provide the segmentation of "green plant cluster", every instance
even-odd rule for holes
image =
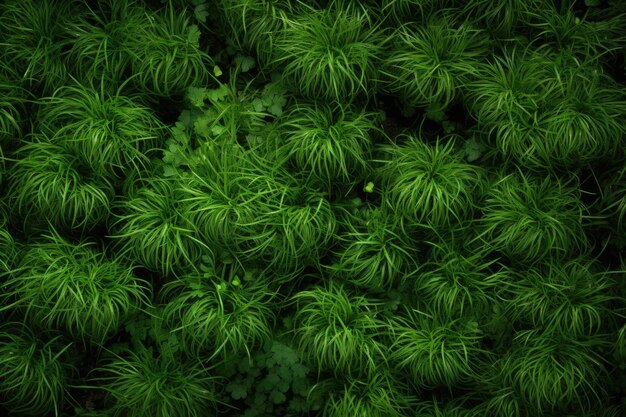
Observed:
[[[315,417],[618,417],[626,412],[626,39],[626,2],[617,0],[8,0],[0,2],[0,415],[48,417]]]

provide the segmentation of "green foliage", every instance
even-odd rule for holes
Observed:
[[[383,81],[383,90],[388,93],[397,95],[407,107],[434,105],[444,110],[458,96],[460,88],[476,75],[476,66],[489,52],[488,39],[482,31],[472,27],[466,23],[457,27],[451,26],[449,22],[442,18],[436,19],[432,18],[425,26],[416,23],[400,26],[387,40],[392,46],[388,52],[381,73]]]
[[[7,65],[19,71],[18,77],[26,86],[51,91],[65,81],[67,77],[67,70],[61,58],[63,44],[66,38],[65,27],[76,15],[75,2],[55,0],[29,1],[9,0],[0,5],[0,25],[3,29],[0,45],[0,54]]]
[[[22,127],[22,114],[25,95],[25,91],[16,85],[7,75],[6,78],[0,70],[0,144],[4,149],[8,143],[14,142],[21,135]]]
[[[291,161],[297,171],[301,172],[311,180],[318,181],[326,190],[340,185],[351,184],[362,179],[368,168],[368,161],[373,142],[373,135],[380,131],[376,123],[378,116],[367,112],[356,112],[348,108],[318,104],[302,103],[296,105],[282,120],[280,128],[285,138],[284,152]]]
[[[327,198],[321,193],[311,190],[303,191],[296,182],[286,186],[277,184],[282,195],[275,206],[268,205],[267,209],[272,210],[262,218],[258,234],[251,237],[247,243],[252,248],[248,250],[253,259],[261,260],[272,270],[279,273],[286,273],[290,276],[308,266],[315,265],[323,255],[334,237],[337,226],[335,215]]]
[[[358,96],[370,97],[376,90],[376,81],[383,47],[384,37],[366,9],[350,2],[337,1],[325,9],[310,8],[295,16],[286,18],[281,36],[276,39],[275,51],[271,64],[281,66],[284,76],[289,79],[294,90],[305,97],[312,99],[318,98],[338,102],[350,102]]]
[[[130,40],[135,39],[144,28],[145,24],[146,10],[134,0],[114,0],[109,2],[98,2],[95,7],[88,7],[88,10],[65,28],[67,50],[63,56],[66,64],[82,82],[88,82],[93,79],[105,78],[114,83],[120,83],[130,68],[131,51]]]
[[[605,158],[617,157],[624,132],[623,124],[619,123],[626,112],[624,105],[624,92],[593,60],[581,61],[566,50],[558,54],[545,51],[519,52],[512,50],[493,62],[482,66],[479,77],[468,85],[469,107],[474,117],[488,129],[495,137],[497,147],[503,155],[513,157],[526,166],[544,170],[551,166],[575,167]]]
[[[450,6],[454,4],[455,0],[383,0],[374,4],[380,3],[380,12],[382,20],[389,21],[389,25],[402,24],[408,21],[418,20],[423,21],[434,12]]]
[[[148,284],[134,276],[132,269],[117,260],[110,260],[92,244],[86,243],[73,244],[53,233],[40,242],[29,245],[23,254],[17,267],[11,271],[12,277],[2,285],[3,291],[1,298],[7,306],[22,311],[28,323],[65,331],[75,339],[87,345],[102,346],[107,339],[117,332],[124,319],[136,309],[148,302],[147,288]]]
[[[131,57],[131,67],[134,75],[133,81],[142,91],[156,94],[164,97],[184,94],[187,88],[193,85],[199,86],[206,85],[212,77],[208,69],[214,66],[213,60],[201,47],[199,42],[201,33],[198,26],[190,22],[190,18],[184,13],[177,13],[171,5],[160,13],[153,13],[147,12],[143,20],[144,25],[134,38],[127,40],[127,47]]]
[[[226,390],[234,400],[240,400],[244,402],[246,407],[243,417],[252,417],[268,415],[274,415],[295,416],[305,412],[318,410],[321,406],[322,400],[318,391],[313,386],[309,368],[303,363],[297,352],[288,344],[275,340],[265,345],[262,350],[257,350],[251,358],[242,360],[237,363],[230,381],[226,386]]]
[[[617,338],[615,346],[615,355],[619,363],[620,369],[624,369],[626,366],[626,323],[618,330],[617,334]]]
[[[243,232],[236,238],[237,256],[243,261],[259,264],[276,276],[273,280],[277,283],[294,278],[305,268],[314,264],[323,254],[334,235],[336,227],[335,215],[326,197],[319,192],[309,189],[303,189],[296,179],[283,169],[274,168],[275,172],[259,171],[257,166],[246,174],[245,170],[241,179],[248,178],[242,184],[243,207],[239,204],[233,208],[244,216],[235,217],[233,225]],[[253,158],[250,163],[261,162]]]
[[[70,154],[61,146],[51,142],[45,135],[38,136],[17,150],[16,154],[18,158],[8,174],[8,198],[15,215],[19,216],[26,228],[48,222],[60,229],[88,230],[105,221],[110,214],[110,204],[115,192],[113,185],[108,179],[97,176],[75,156]]]
[[[365,375],[372,375],[385,359],[385,348],[378,339],[385,331],[386,327],[383,321],[376,317],[376,304],[361,295],[353,295],[341,285],[332,282],[325,287],[316,287],[296,293],[293,298],[298,308],[294,318],[294,333],[300,353],[320,371],[330,371],[339,377],[348,374]]]
[[[262,277],[255,276],[259,272],[253,270],[241,271],[241,278],[233,267],[225,277],[225,271],[218,275],[218,271],[213,271],[209,268],[203,277],[187,275],[166,284],[162,291],[165,300],[169,300],[164,308],[163,319],[168,322],[173,334],[180,334],[181,350],[191,357],[204,354],[226,358],[245,353],[249,358],[255,349],[269,342],[272,337],[272,325],[275,318],[271,303],[274,294],[267,287]]]
[[[607,170],[607,179],[604,183],[603,196],[599,210],[607,221],[610,223],[611,228],[618,237],[623,236],[626,231],[626,168],[620,166],[620,169]]]
[[[198,417],[204,415],[210,410],[215,408],[217,401],[215,390],[216,377],[195,360],[181,360],[172,355],[154,353],[151,349],[143,348],[136,352],[128,350],[123,352],[123,356],[116,355],[96,371],[102,375],[93,379],[94,384],[106,390],[112,403],[110,409],[114,416],[141,417],[175,417],[179,416]]]
[[[481,352],[480,343],[482,336],[475,321],[460,320],[444,321],[428,316],[418,310],[407,310],[406,315],[395,318],[393,323],[390,327],[390,336],[393,342],[389,348],[389,361],[405,372],[411,377],[411,381],[421,388],[452,387],[458,383],[470,381],[477,376],[476,370],[478,356]]]
[[[511,351],[501,359],[501,377],[505,384],[510,384],[516,393],[529,408],[530,412],[540,414],[572,407],[582,411],[602,398],[604,388],[600,382],[603,377],[602,359],[596,350],[597,340],[591,339],[578,339],[570,337],[565,338],[552,332],[534,329],[520,332],[515,336],[515,343]]]
[[[468,85],[469,108],[474,117],[483,125],[484,129],[495,136],[497,147],[503,155],[513,157],[526,167],[544,170],[551,166],[575,167],[607,158],[614,158],[620,151],[621,138],[624,134],[624,127],[619,121],[625,116],[624,92],[593,60],[581,61],[568,50],[555,54],[545,51],[530,50],[522,52],[512,50],[488,64],[482,66],[479,77]]]
[[[535,42],[555,50],[570,49],[579,56],[596,58],[617,53],[626,43],[623,37],[623,21],[624,15],[615,15],[605,19],[594,19],[593,14],[581,16],[576,13],[570,2],[563,2],[564,6],[559,7],[546,2],[539,7],[534,7],[526,12],[529,25],[535,29],[537,33],[534,38]]]
[[[342,278],[359,287],[372,291],[386,292],[395,287],[400,279],[407,279],[415,274],[418,267],[418,261],[419,251],[415,248],[416,242],[405,231],[402,224],[389,212],[378,207],[363,210],[363,215],[348,215],[349,221],[344,222],[347,231],[339,235],[339,243],[333,250],[336,261],[329,266],[332,276]]]
[[[527,270],[516,272],[507,286],[510,311],[509,315],[516,321],[568,337],[592,336],[596,334],[614,318],[609,306],[613,298],[609,295],[612,284],[605,275],[595,270],[598,266],[586,259],[574,259],[566,262],[552,262],[531,267]]]
[[[120,256],[127,257],[133,262],[165,276],[192,270],[203,254],[209,251],[208,247],[199,240],[188,219],[184,217],[181,207],[181,201],[184,196],[175,179],[152,177],[143,182],[136,181],[129,196],[117,202],[117,210],[114,215],[112,227],[113,233],[110,237],[117,243]]]
[[[497,417],[516,417],[524,415],[521,409],[523,404],[522,402],[516,394],[515,390],[509,386],[502,387],[498,385],[491,391],[487,392],[487,398],[472,410],[471,416],[490,415]],[[491,384],[487,384],[487,386],[492,389]]]
[[[623,414],[626,383],[625,311],[626,183],[624,64],[626,11],[623,1],[517,0],[314,0],[116,0],[26,1],[0,0],[0,328],[0,415],[111,417],[237,416],[474,417],[616,417]]]
[[[428,224],[435,226],[442,226],[459,222],[471,214],[476,196],[480,192],[482,172],[479,167],[463,161],[463,156],[455,147],[454,139],[449,141],[437,140],[434,145],[426,143],[422,138],[407,136],[405,142],[399,145],[391,144],[382,148],[384,155],[382,173],[385,183],[385,204],[397,215],[415,223]]]
[[[584,251],[588,245],[582,226],[583,217],[586,213],[586,208],[580,199],[575,176],[567,182],[558,178],[546,177],[542,179],[521,172],[502,176],[492,186],[485,199],[482,209],[483,215],[480,219],[481,236],[485,244],[507,256],[510,260],[519,263],[526,263],[550,257],[555,260],[567,258],[574,254]]]
[[[393,379],[387,374],[380,371],[368,378],[360,379],[349,377],[339,390],[331,392],[322,413],[322,417],[336,417],[350,415],[365,415],[375,417],[387,417],[404,415],[414,403],[414,398],[409,394],[407,389],[398,381]]]
[[[12,413],[30,416],[41,416],[50,413],[59,414],[63,407],[68,388],[68,381],[74,371],[68,360],[68,349],[71,345],[64,345],[60,336],[47,333],[37,335],[28,327],[19,323],[6,322],[1,326],[0,335],[0,372],[3,376],[0,380],[0,404],[8,408]]]
[[[509,274],[504,270],[493,260],[488,260],[486,251],[483,247],[473,251],[462,248],[467,241],[446,240],[439,243],[433,243],[427,262],[423,266],[423,272],[414,279],[413,292],[420,301],[420,307],[434,317],[447,320],[454,320],[461,317],[469,317],[479,320],[489,315],[496,297],[496,290],[502,283],[510,280]]]
[[[595,63],[583,62],[579,68],[564,70],[558,70],[559,74],[554,75],[561,83],[560,90],[548,102],[545,110],[539,115],[538,126],[543,133],[543,137],[532,137],[527,146],[523,160],[533,160],[538,159],[540,164],[575,166],[594,162],[598,160],[618,158],[622,150],[622,140],[626,133],[626,127],[620,121],[626,117],[626,92]]]
[[[236,70],[230,83],[220,84],[218,88],[189,87],[185,98],[191,108],[182,112],[178,120],[170,130],[171,135],[165,142],[166,147],[163,151],[163,174],[168,177],[177,175],[183,170],[210,171],[212,176],[223,176],[214,170],[226,170],[225,161],[233,163],[237,169],[241,162],[246,166],[245,161],[234,157],[240,150],[249,149],[258,151],[263,158],[269,158],[276,153],[276,142],[273,137],[274,133],[268,120],[283,113],[283,108],[287,103],[284,88],[280,80],[263,83],[263,90],[253,90],[251,86],[255,80],[251,80],[243,87],[237,84]]]
[[[229,164],[228,166],[217,166],[212,172],[216,175],[195,175],[185,184],[181,186],[184,196],[184,217],[189,219],[194,228],[205,242],[216,251],[225,251],[236,253],[240,242],[246,235],[247,229],[244,224],[252,222],[259,196],[247,191],[246,182],[254,178],[251,172],[246,175],[240,170]],[[230,173],[229,169],[234,169]]]
[[[7,221],[5,212],[0,212],[0,278],[2,278],[12,270],[17,257],[18,247],[13,236],[7,228]]]
[[[219,0],[218,4],[225,26],[232,38],[229,38],[239,50],[248,53],[253,53],[258,61],[262,64],[262,68],[271,68],[271,61],[276,53],[277,39],[285,28],[285,12],[293,10],[289,1],[251,0]]]
[[[479,413],[474,413],[475,409],[467,408],[464,404],[463,399],[446,402],[437,400],[437,398],[433,397],[432,401],[420,401],[415,408],[417,417],[465,417],[474,416],[479,417]],[[514,413],[509,416],[513,417]]]
[[[474,21],[479,24],[495,36],[504,39],[514,36],[516,31],[527,21],[528,16],[538,3],[537,0],[477,0],[465,2],[464,8],[460,12],[465,17],[469,17]]]
[[[551,61],[549,55],[528,49],[521,50],[508,48],[500,55],[496,55],[490,62],[477,65],[478,74],[467,86],[467,104],[471,113],[481,124],[498,132],[498,137],[504,137],[503,132],[513,128],[515,120],[522,120],[531,119],[555,86],[551,85]],[[499,139],[503,144],[499,147],[504,154],[514,144]]]
[[[41,99],[41,106],[37,119],[41,130],[47,133],[51,141],[65,148],[68,153],[75,155],[98,177],[110,178],[119,177],[124,169],[129,172],[131,168],[141,172],[149,162],[149,152],[158,142],[164,131],[164,127],[149,109],[139,104],[132,98],[122,94],[121,89],[113,92],[106,88],[105,80],[101,80],[100,85],[88,84],[69,85],[57,89],[52,96]]]

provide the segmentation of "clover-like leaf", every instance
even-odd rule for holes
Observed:
[[[468,162],[472,162],[480,158],[485,150],[486,150],[486,146],[484,144],[473,138],[466,140],[464,147],[466,158]]]
[[[192,105],[196,107],[200,107],[200,108],[204,106],[204,101],[208,96],[208,90],[205,88],[193,87],[189,87],[187,93],[187,98]]]
[[[200,37],[201,33],[199,27],[196,25],[190,25],[188,31],[187,41],[191,43],[196,46],[200,45],[199,44]]]
[[[231,382],[233,383],[229,383],[226,387],[226,390],[231,393],[232,398],[236,400],[243,399],[247,398],[248,394],[248,387],[244,384],[243,384],[236,382]]]
[[[242,73],[248,72],[249,70],[254,68],[256,65],[255,59],[249,56],[244,56],[240,55],[235,58],[235,64],[239,66]]]
[[[270,398],[274,404],[280,404],[285,402],[286,401],[286,397],[282,392],[278,390],[275,390],[270,393]]]

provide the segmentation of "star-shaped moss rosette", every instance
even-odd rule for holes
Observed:
[[[376,303],[360,295],[354,295],[340,284],[332,283],[325,287],[318,286],[296,293],[292,299],[298,307],[294,319],[294,335],[300,351],[319,372],[330,372],[337,375],[352,373],[356,375],[372,375],[385,358],[385,349],[378,337],[385,331],[385,323],[376,317]]]
[[[267,279],[254,270],[241,270],[234,264],[229,267],[224,266],[218,271],[208,271],[201,276],[187,275],[166,284],[161,295],[167,301],[162,315],[174,334],[179,334],[182,344],[181,348],[190,358],[202,355],[227,359],[233,354],[251,356],[254,351],[272,340],[272,330],[275,319],[275,312],[273,306],[275,294],[267,287]]]
[[[545,258],[566,259],[574,254],[584,252],[589,244],[583,229],[583,220],[587,213],[586,207],[581,200],[577,177],[571,177],[566,181],[558,177],[539,177],[521,171],[513,174],[501,174],[486,196],[482,208],[482,215],[477,222],[481,231],[479,237],[491,248],[503,254],[515,263],[527,263]]]
[[[74,244],[54,233],[39,242],[27,245],[16,268],[11,270],[11,277],[2,284],[3,292],[1,298],[8,309],[20,311],[27,323],[65,332],[75,340],[87,346],[101,346],[118,331],[125,319],[137,310],[148,304],[150,291],[148,283],[134,276],[133,269],[117,259],[110,259],[92,243],[84,242]]]
[[[358,97],[371,97],[376,90],[376,82],[378,78],[378,67],[382,56],[384,37],[368,9],[355,3],[348,3],[334,0],[328,8],[317,8],[309,6],[303,11],[292,16],[287,16],[284,29],[276,41],[275,53],[270,64],[281,68],[284,76],[290,80],[292,88],[301,95],[310,99],[321,98],[336,102],[350,101]]]
[[[86,231],[104,223],[109,218],[111,202],[115,193],[114,186],[109,179],[98,176],[76,156],[71,154],[63,147],[54,143],[44,135],[36,135],[14,153],[17,159],[9,171],[7,180],[8,184],[7,196],[12,208],[11,216],[18,217],[14,221],[28,229],[35,227],[45,227],[48,222],[60,229]]]
[[[44,91],[49,93],[68,80],[68,71],[62,59],[63,44],[67,36],[65,28],[80,12],[74,1],[44,0],[39,2],[10,0],[3,3],[0,7],[0,26],[4,28],[0,48],[0,53],[3,58],[3,62],[16,71],[19,81],[26,87],[35,91]]]
[[[194,270],[202,255],[210,251],[207,245],[202,241],[190,222],[184,215],[183,206],[184,195],[179,186],[180,178],[169,178],[149,177],[144,180],[140,178],[135,181],[133,186],[129,187],[129,194],[116,201],[114,215],[112,219],[110,237],[114,242],[120,255],[136,265],[144,267],[166,277]]]
[[[70,380],[75,374],[76,370],[71,364],[68,350],[71,345],[64,342],[60,334],[52,332],[35,332],[23,323],[15,322],[4,322],[0,328],[0,371],[3,377],[0,381],[0,404],[12,413],[29,416],[39,416],[51,414],[58,415],[63,409],[68,397]]]
[[[157,416],[162,417],[199,417],[205,415],[208,410],[215,410],[217,399],[215,389],[216,379],[198,360],[185,360],[171,354],[163,353],[156,353],[145,347],[137,351],[127,349],[112,357],[95,370],[92,385],[107,391],[107,402],[111,411],[116,415],[139,417]]]

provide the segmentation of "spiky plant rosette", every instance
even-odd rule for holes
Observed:
[[[221,171],[215,171],[216,176],[194,175],[185,183],[180,185],[183,196],[183,216],[188,219],[204,242],[215,251],[226,251],[234,254],[240,249],[239,244],[247,229],[241,226],[254,221],[255,203],[259,195],[245,192],[246,182],[252,178],[246,175],[237,175],[233,172]]]
[[[545,51],[539,51],[528,49],[505,48],[501,55],[497,55],[492,61],[477,64],[478,75],[465,86],[465,103],[469,112],[494,139],[496,147],[505,158],[516,158],[526,166],[542,167],[543,161],[538,160],[533,152],[529,152],[532,143],[541,143],[544,133],[537,122],[540,113],[559,88],[558,80],[554,77],[555,57]]]
[[[505,283],[506,298],[509,309],[509,316],[516,322],[524,326],[538,327],[568,337],[594,336],[616,318],[609,304],[614,298],[611,293],[613,283],[606,274],[598,270],[598,266],[591,260],[580,257],[564,262],[549,261],[515,273],[515,278]]]
[[[165,178],[154,177],[136,179],[134,186],[129,186],[129,194],[117,200],[114,204],[115,208],[112,218],[110,237],[116,245],[119,255],[164,277],[194,270],[202,255],[210,253],[209,247],[199,238],[190,221],[184,215],[184,201],[185,195],[181,190],[179,184],[185,178]]]
[[[449,401],[437,399],[434,395],[432,400],[423,400],[418,402],[414,408],[415,412],[412,416],[419,417],[478,417],[478,414],[474,414],[474,409],[465,404],[466,400],[462,397],[455,398]],[[514,415],[509,416],[514,417]]]
[[[230,41],[234,42],[237,48],[243,52],[253,53],[260,65],[260,70],[266,70],[271,68],[270,62],[275,53],[276,42],[285,26],[285,13],[293,13],[294,6],[290,1],[254,0],[219,0],[218,6],[223,18],[225,25],[232,37]]]
[[[16,160],[8,174],[8,187],[7,196],[12,208],[12,215],[27,228],[47,222],[60,229],[77,230],[89,230],[105,221],[110,216],[110,203],[115,193],[113,184],[105,178],[98,177],[75,156],[71,155],[61,146],[53,143],[44,135],[34,135],[31,142],[27,143],[16,151]]]
[[[583,228],[583,220],[588,212],[580,197],[577,178],[573,176],[566,181],[558,177],[547,176],[542,178],[520,172],[511,174],[501,174],[486,196],[482,208],[482,217],[477,221],[481,231],[479,237],[489,247],[501,253],[514,262],[523,264],[547,258],[562,260],[576,253],[582,253],[590,245]]]
[[[328,191],[340,185],[353,184],[362,179],[368,169],[370,153],[373,145],[373,136],[380,131],[378,124],[379,115],[365,111],[355,112],[352,108],[337,104],[333,105],[304,102],[296,104],[291,111],[283,116],[280,127],[285,139],[284,152],[297,171],[304,173],[309,179],[320,183]]]
[[[0,67],[0,148],[5,149],[13,143],[17,142],[17,138],[21,135],[22,131],[23,109],[26,95],[26,91],[22,88],[18,86],[10,76],[6,76]]]
[[[496,365],[500,372],[500,376],[502,383],[513,388],[517,396],[522,400],[528,413],[534,415],[542,415],[552,412],[563,412],[567,410],[585,410],[603,400],[606,389],[603,382],[606,378],[603,360],[598,350],[598,345],[604,342],[601,338],[575,338],[540,329],[519,331],[515,336],[513,348]]]
[[[390,343],[388,357],[389,362],[408,375],[415,386],[421,389],[433,389],[443,387],[451,388],[460,384],[471,382],[477,378],[477,365],[482,353],[481,341],[483,337],[476,321],[465,319],[460,319],[445,321],[429,316],[423,312],[406,307],[404,313],[393,318],[389,330]]]
[[[306,266],[315,266],[326,251],[335,235],[337,224],[335,214],[327,197],[313,188],[304,186],[290,173],[281,167],[268,167],[258,173],[255,179],[247,184],[247,192],[257,192],[261,197],[255,209],[255,217],[241,224],[244,231],[238,244],[240,251],[236,254],[241,260],[258,264],[275,275],[275,283],[286,282],[297,276]]]
[[[470,416],[475,417],[487,415],[497,417],[520,417],[525,416],[523,402],[512,387],[508,386],[501,387],[501,381],[497,381],[498,385],[494,387],[489,383],[483,380],[481,386],[480,390],[485,392],[482,402],[473,408]]]
[[[7,217],[4,212],[4,208],[0,208],[0,278],[2,278],[11,271],[17,258],[18,252],[18,247],[13,236],[12,235],[7,226]]]
[[[266,279],[253,269],[244,270],[235,266],[217,271],[209,271],[202,276],[197,275],[186,275],[174,281],[166,283],[162,292],[163,298],[168,301],[163,310],[163,317],[173,333],[181,335],[181,350],[191,357],[201,356],[227,358],[231,355],[246,355],[249,359],[254,351],[272,339],[272,330],[275,317],[272,304],[275,294],[268,288]]]
[[[489,54],[490,50],[488,38],[481,30],[474,28],[467,22],[455,27],[443,16],[431,18],[426,24],[408,23],[396,29],[387,40],[391,46],[388,50],[381,71],[382,82],[381,87],[384,92],[398,96],[404,104],[410,108],[432,106],[444,110],[459,96],[460,88],[477,74],[476,68],[483,58]]]
[[[288,17],[281,35],[276,41],[274,56],[270,64],[282,67],[282,75],[289,80],[294,90],[306,98],[342,102],[351,101],[358,97],[371,97],[377,88],[378,68],[383,48],[384,37],[373,18],[365,7],[351,2],[335,1],[327,8],[321,9],[309,8],[293,17]]]
[[[65,345],[59,335],[46,332],[35,334],[32,329],[22,323],[4,322],[0,328],[0,372],[3,376],[0,380],[0,404],[15,415],[38,416],[53,414],[58,415],[63,408],[68,388],[69,378],[74,374],[75,370],[69,362],[67,350],[71,345]]]
[[[286,191],[291,195],[283,196],[284,200],[277,203],[276,212],[268,214],[264,230],[269,233],[270,244],[267,249],[263,251],[263,258],[266,263],[277,271],[298,271],[308,266],[316,265],[319,260],[325,253],[334,238],[337,227],[336,218],[329,201],[324,194],[311,190],[304,191],[295,185]],[[255,237],[254,245],[262,245],[262,242]]]
[[[413,291],[419,302],[420,308],[441,319],[453,320],[463,317],[470,317],[479,321],[490,315],[492,307],[497,296],[496,289],[509,279],[507,272],[497,264],[497,260],[489,259],[485,249],[474,251],[465,250],[462,246],[468,242],[447,241],[433,242],[427,260],[418,276],[411,279],[413,283]]]
[[[600,17],[600,14],[589,11],[583,15],[576,10],[572,1],[555,2],[539,2],[525,11],[526,24],[536,32],[532,34],[533,42],[540,46],[556,50],[571,49],[580,57],[588,57],[604,59],[608,56],[617,54],[626,44],[623,35],[624,23],[623,25],[624,14],[616,14],[609,17]]]
[[[93,378],[94,386],[107,391],[108,410],[115,416],[138,417],[200,417],[215,409],[218,400],[215,391],[216,378],[198,360],[184,360],[168,353],[153,353],[152,349],[143,347],[137,351],[125,350],[94,370],[99,376]]]
[[[432,15],[437,10],[441,10],[449,7],[453,7],[457,1],[455,0],[384,0],[380,1],[371,1],[372,4],[379,8],[379,18],[387,23],[391,27],[403,24],[409,21],[426,21],[428,17]]]
[[[61,57],[65,26],[76,14],[76,3],[72,1],[44,0],[38,2],[10,0],[3,3],[0,7],[0,25],[3,29],[2,37],[3,41],[0,45],[0,54],[7,65],[18,70],[20,79],[27,87],[37,89],[50,90],[63,83],[67,76],[67,71]]]
[[[354,295],[342,285],[331,282],[324,287],[318,286],[298,292],[292,299],[297,308],[294,318],[294,336],[300,352],[320,372],[331,372],[337,376],[354,375],[373,375],[385,360],[385,348],[378,338],[386,332],[386,324],[376,317],[377,304],[362,295]]]
[[[602,193],[603,197],[598,203],[597,210],[604,218],[611,232],[613,239],[619,240],[626,235],[626,166],[619,166],[619,167],[606,170],[605,174],[602,178]]]
[[[130,314],[148,302],[148,284],[133,275],[132,268],[115,259],[110,259],[92,243],[84,242],[74,244],[53,233],[40,242],[28,245],[10,279],[3,285],[4,291],[1,298],[12,308],[22,311],[27,322],[36,323],[47,328],[65,331],[74,339],[90,345],[101,346],[110,336],[116,332],[125,319]]]
[[[321,414],[324,417],[337,417],[351,415],[360,416],[385,417],[404,416],[410,410],[415,401],[406,385],[390,376],[384,369],[380,369],[376,374],[366,378],[356,378],[348,376],[341,387],[330,392]]]
[[[429,144],[419,137],[407,135],[402,144],[392,144],[381,147],[383,154],[382,166],[380,172],[384,182],[384,203],[394,213],[412,223],[432,225],[434,227],[440,227],[458,223],[471,216],[476,199],[482,192],[481,188],[482,170],[477,166],[466,162],[463,155],[456,147],[454,137],[446,141],[438,138],[434,144]]]
[[[420,267],[418,259],[420,254],[416,240],[412,239],[402,225],[389,211],[377,206],[371,206],[360,214],[355,215],[347,214],[347,219],[339,223],[346,229],[338,237],[338,244],[332,250],[334,262],[328,266],[332,278],[341,278],[356,286],[370,291],[379,292],[389,291],[397,285],[401,279],[407,279],[414,276]]]
[[[626,364],[626,323],[617,331],[617,334],[614,351],[614,355],[617,360],[619,365],[623,368]]]
[[[190,85],[205,86],[212,77],[209,71],[214,65],[212,58],[206,53],[200,45],[200,30],[198,26],[191,23],[188,14],[175,11],[170,4],[158,12],[146,12],[143,29],[133,39],[128,39],[125,46],[131,55],[131,68],[134,75],[132,81],[140,91],[154,94],[161,97],[181,96]]]
[[[547,53],[529,49],[505,48],[503,52],[494,56],[493,60],[477,65],[479,73],[477,77],[466,85],[467,99],[465,103],[471,113],[479,123],[491,126],[505,121],[516,114],[522,114],[528,118],[532,117],[537,111],[553,87],[551,83],[553,67],[553,56]]]
[[[526,24],[528,15],[528,11],[532,9],[537,2],[536,0],[527,1],[519,0],[478,0],[464,3],[466,3],[459,13],[475,22],[479,25],[487,30],[494,36],[501,39],[509,39],[515,36],[517,29]]]
[[[554,78],[560,80],[561,88],[554,93],[539,116],[537,124],[543,134],[539,136],[530,136],[526,142],[525,154],[517,159],[536,161],[545,166],[559,166],[576,167],[604,160],[613,160],[621,157],[626,127],[621,121],[626,117],[626,90],[618,84],[593,61],[585,61],[574,67],[574,63],[565,69],[555,68]],[[561,59],[566,61],[572,59],[566,51]]]
[[[165,128],[151,110],[138,103],[137,99],[123,94],[123,87],[108,89],[104,78],[96,81],[90,80],[86,84],[77,83],[59,88],[51,96],[42,99],[37,117],[38,127],[49,135],[51,141],[63,147],[70,153],[77,156],[97,175],[101,177],[115,178],[122,176],[123,171],[142,171],[149,163],[150,151],[158,145]]]
[[[203,241],[216,252],[225,252],[235,255],[250,250],[254,252],[246,242],[258,238],[261,243],[265,238],[257,235],[263,233],[259,229],[264,223],[263,214],[273,210],[283,190],[271,176],[267,175],[273,169],[266,161],[254,160],[242,146],[233,142],[231,138],[222,138],[218,140],[203,142],[198,149],[198,158],[190,164],[189,174],[178,185],[182,195],[181,208],[184,217],[188,219]]]
[[[144,28],[145,22],[146,10],[133,0],[115,0],[107,3],[98,2],[93,8],[86,3],[86,11],[75,20],[69,23],[65,29],[66,33],[66,42],[63,57],[66,64],[72,73],[84,83],[92,79],[108,78],[114,85],[121,82],[130,68],[130,55],[126,45],[128,38],[132,39]]]

